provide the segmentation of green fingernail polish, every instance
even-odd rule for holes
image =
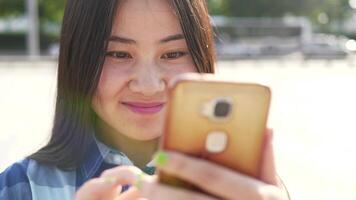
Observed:
[[[154,158],[154,163],[155,161],[156,165],[163,166],[167,164],[169,160],[169,155],[166,153],[162,151],[158,151],[160,152],[157,152]]]

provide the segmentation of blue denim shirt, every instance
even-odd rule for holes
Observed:
[[[64,171],[56,167],[41,164],[31,159],[25,159],[12,165],[0,174],[0,199],[4,200],[8,199],[13,200],[70,200],[74,199],[75,192],[83,183],[92,178],[97,177],[105,170],[120,165],[133,165],[133,164],[126,155],[108,147],[99,141],[95,140],[90,146],[89,150],[86,155],[86,158],[82,166],[72,171]],[[151,163],[148,163],[144,171],[149,174],[154,174],[155,169]],[[129,186],[126,186],[123,190],[127,190]]]

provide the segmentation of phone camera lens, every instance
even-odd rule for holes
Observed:
[[[217,102],[216,103],[214,111],[214,116],[216,117],[223,118],[228,116],[231,110],[231,106],[230,102],[224,101],[225,100],[221,100]]]

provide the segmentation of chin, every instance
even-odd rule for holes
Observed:
[[[136,140],[143,141],[145,141],[157,139],[161,137],[162,133],[162,132],[160,129],[159,131],[157,130],[147,129],[145,130],[139,129],[134,131],[133,132],[133,133],[129,135],[128,136]],[[149,131],[150,130],[152,131]]]

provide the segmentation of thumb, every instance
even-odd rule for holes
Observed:
[[[276,172],[275,162],[273,146],[272,139],[273,141],[273,130],[271,129],[266,129],[264,141],[264,145],[263,149],[261,167],[260,176],[260,180],[268,184],[276,185],[277,187],[278,183],[278,180]]]

